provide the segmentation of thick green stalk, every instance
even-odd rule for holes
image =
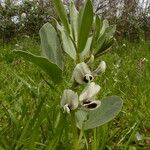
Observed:
[[[72,125],[71,123],[73,135],[73,140],[74,150],[78,150],[78,145],[79,147],[78,142],[78,137],[79,139],[78,135],[78,131],[76,126],[75,113],[76,112],[72,112],[71,115],[71,121]]]
[[[81,128],[80,133],[78,140],[77,146],[79,147],[81,141],[83,136],[83,130]]]
[[[77,53],[77,57],[76,64],[80,63],[81,62],[80,58],[80,54]]]

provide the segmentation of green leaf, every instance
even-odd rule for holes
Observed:
[[[13,51],[17,54],[27,60],[33,63],[38,66],[50,76],[53,81],[53,82],[58,83],[62,78],[62,70],[55,64],[49,61],[47,58],[40,56],[33,55],[33,54],[28,52],[17,50],[15,51]]]
[[[95,39],[97,40],[99,36],[101,30],[100,30],[102,26],[102,23],[100,17],[97,15],[96,14],[95,21]]]
[[[97,38],[96,36],[95,39],[94,43],[95,41],[94,45],[95,49],[94,47],[94,53],[98,53],[96,52],[101,51],[101,47],[102,47],[107,37],[105,33],[106,33],[106,30],[109,26],[109,24],[107,20],[105,20],[107,19],[103,20],[103,24],[101,30],[100,29],[99,27],[98,29],[98,25],[100,25],[100,21],[97,16],[97,23],[96,27],[97,25],[96,29],[98,30],[96,33]]]
[[[114,41],[113,36],[116,30],[116,26],[110,26],[106,28],[105,29],[105,30],[103,34],[101,34],[99,38],[95,44],[95,47],[94,52],[96,56],[97,58],[97,56],[102,54],[108,51],[108,50],[112,45]]]
[[[91,47],[93,37],[89,37],[88,39],[85,47],[81,54],[81,58],[83,58],[88,55],[89,55]]]
[[[111,47],[114,42],[114,38],[110,38],[112,39],[106,39],[101,48],[99,52],[98,50],[98,53],[101,53],[107,50]]]
[[[74,43],[77,43],[78,35],[78,14],[79,14],[74,4],[74,2],[71,2],[70,7],[70,20],[72,32],[74,41],[76,42]]]
[[[121,99],[117,96],[111,96],[106,98],[105,98],[101,100],[101,106],[95,110],[86,111],[84,110],[80,110],[76,113],[77,121],[77,125],[80,129],[83,128],[85,130],[95,128],[108,122],[112,120],[121,110],[123,103]],[[88,112],[87,114],[85,113]]]
[[[84,4],[79,13],[78,28],[78,51],[79,53],[83,51],[85,47],[89,34],[90,33],[93,21],[93,11],[92,4],[90,0],[86,0]]]
[[[94,17],[93,26],[94,24],[93,31],[93,37],[91,45],[91,50],[94,55],[95,52],[93,51],[97,51],[99,49],[99,45],[100,45],[104,42],[101,40],[103,40],[102,38],[99,42],[98,40],[100,37],[100,32],[102,27],[102,23],[101,18],[97,15],[95,16]]]
[[[109,40],[110,39],[111,39],[115,33],[116,29],[116,25],[112,26],[110,26],[106,29],[105,33]]]
[[[76,51],[73,43],[69,35],[64,29],[62,26],[61,27],[57,21],[56,24],[57,22],[57,27],[58,29],[61,33],[61,37],[63,44],[63,48],[66,53],[73,59],[76,60]]]
[[[114,42],[114,38],[108,39],[109,38],[104,38],[103,42],[102,40],[103,43],[102,43],[100,48],[95,55],[95,59],[96,58],[104,54],[109,51]]]
[[[47,24],[44,24],[40,30],[41,43],[42,53],[42,55],[48,59],[50,61],[55,64],[62,70],[63,70],[63,66],[64,66],[62,50],[61,49],[59,40],[57,36],[57,34],[54,28],[50,23],[45,23]]]
[[[70,34],[70,30],[68,21],[66,12],[64,6],[62,2],[62,0],[53,0],[53,3],[57,13],[61,20],[64,26],[66,31],[67,31],[68,34]]]
[[[94,53],[96,53],[100,51],[101,51],[101,47],[102,47],[106,39],[106,37],[104,33],[100,38],[99,36],[99,38],[96,42],[94,46],[95,46],[94,51]]]
[[[104,19],[106,20],[103,20],[103,24],[102,28],[100,32],[100,35],[103,35],[105,31],[109,26],[109,24],[108,20]]]

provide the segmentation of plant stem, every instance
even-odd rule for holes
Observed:
[[[79,147],[81,141],[83,136],[83,130],[81,128],[80,133],[77,145]]]
[[[76,126],[75,113],[76,112],[72,112],[71,115],[72,128],[73,136],[73,140],[74,150],[78,150],[78,145],[79,147],[78,142],[78,131]]]
[[[93,149],[97,149],[97,133],[96,129],[93,129],[93,141],[95,142],[92,142],[92,147]]]
[[[80,54],[77,53],[77,57],[76,64],[80,63]]]
[[[85,140],[86,148],[88,150],[88,146],[89,148],[88,143],[88,142],[85,134],[83,134]]]

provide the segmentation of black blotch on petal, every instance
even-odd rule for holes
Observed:
[[[73,107],[70,103],[70,105],[68,105],[68,107],[71,111]]]
[[[91,76],[89,76],[90,80],[92,80],[94,78]]]
[[[86,79],[86,77],[85,75],[84,79],[83,79],[85,83],[86,83],[90,82]]]
[[[97,107],[97,104],[95,103],[91,103],[88,105],[86,105],[87,108],[92,109]]]
[[[87,100],[84,101],[83,99],[83,104],[90,104],[92,102],[90,101],[85,101]]]

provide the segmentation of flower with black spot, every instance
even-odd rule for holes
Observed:
[[[86,64],[88,63],[82,62],[76,65],[76,67],[74,69],[72,77],[72,80],[78,83],[79,84],[90,83],[94,78],[95,77],[105,72],[106,68],[106,63],[103,61],[102,60],[96,70],[92,71],[90,69],[88,65]]]
[[[87,85],[87,86],[82,92],[79,97],[80,104],[86,108],[92,110],[93,110],[97,108],[101,105],[101,101],[97,100],[95,100],[95,98],[98,92],[100,91],[101,87],[93,82],[92,82]]]
[[[91,71],[86,63],[82,62],[78,64],[77,64],[73,72],[72,79],[73,80],[77,82],[79,84],[81,84],[88,83],[94,79],[94,77],[92,75]]]

